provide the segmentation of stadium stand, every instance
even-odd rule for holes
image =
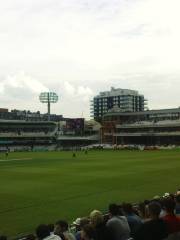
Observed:
[[[174,194],[165,193],[162,197],[158,196],[154,196],[152,200],[145,200],[142,202],[137,204],[123,203],[119,205],[114,203],[109,205],[109,211],[103,214],[100,210],[93,210],[88,217],[78,218],[69,226],[67,221],[63,220],[59,220],[54,224],[41,224],[36,228],[35,233],[31,233],[20,238],[16,238],[16,240],[34,240],[37,238],[41,240],[117,240],[180,240],[180,218],[177,213],[179,206],[180,191],[179,190]],[[0,236],[0,240],[6,240],[7,236]]]
[[[148,146],[155,146],[180,145],[180,107],[175,109],[150,110],[139,112],[123,112],[111,110],[106,114],[104,115],[102,123],[101,134],[101,143],[109,143],[113,145],[121,145],[136,144]]]
[[[57,149],[63,149],[65,150],[77,148],[80,149],[83,147],[90,145],[99,143],[100,137],[99,132],[100,134],[100,129],[101,125],[95,121],[94,120],[88,121],[84,121],[84,119],[66,119],[68,120],[63,122],[65,123],[60,123],[59,126],[59,130],[57,134]]]
[[[40,150],[43,151],[60,150],[64,149],[67,150],[81,147],[97,143],[99,142],[99,134],[100,124],[94,121],[84,121],[84,118],[72,119],[69,118],[59,122],[45,121],[38,121],[16,120],[0,120],[0,151],[5,151],[8,149],[11,151],[36,151]]]
[[[32,122],[25,121],[5,120],[1,120],[0,123],[0,151],[6,151],[8,148],[10,151],[21,150],[32,150],[36,147],[41,146],[45,147],[50,148],[56,143],[56,135],[57,127],[56,123],[52,122],[36,122],[38,121]]]

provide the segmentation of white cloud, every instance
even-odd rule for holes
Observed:
[[[82,83],[76,84],[76,85],[70,82],[66,81],[65,81],[64,85],[60,86],[58,93],[60,97],[60,100],[61,110],[65,112],[66,118],[67,116],[76,117],[82,117],[82,115],[88,117],[90,114],[90,101],[93,96],[93,90],[89,87],[81,85],[80,84]]]
[[[19,88],[30,91],[31,92],[34,94],[37,94],[43,91],[48,91],[48,88],[45,86],[40,82],[36,79],[35,79],[28,75],[23,72],[21,72],[16,75],[10,75],[5,79],[1,81],[1,86],[3,87],[3,91],[2,92],[6,91],[6,89],[10,88],[14,89]],[[20,96],[21,98],[21,95]]]
[[[78,99],[80,98],[85,102],[90,101],[90,97],[94,96],[93,95],[93,91],[88,87],[82,86],[76,86],[71,83],[66,81],[64,84],[65,96],[69,97],[70,98]]]
[[[93,92],[89,87],[79,86],[77,90],[77,96],[83,97],[82,98],[84,102],[90,101],[90,97],[92,97],[93,93]]]
[[[48,91],[48,88],[43,84],[36,79],[22,72],[21,72],[16,75],[10,75],[6,77],[7,78],[1,80],[0,85],[0,90],[1,94],[0,97],[1,105],[3,108],[2,103],[4,103],[6,108],[15,108],[26,109],[26,106],[30,107],[30,109],[38,110],[33,108],[33,102],[37,101],[38,103],[38,95],[39,95],[41,91]]]
[[[38,95],[39,89],[50,88],[59,93],[61,108],[54,104],[54,110],[65,115],[78,115],[84,107],[87,117],[89,113],[89,106],[88,102],[94,93],[105,90],[111,86],[139,89],[143,93],[148,95],[151,100],[150,105],[156,107],[175,106],[180,99],[174,97],[180,85],[179,79],[180,75],[179,65],[180,59],[180,17],[179,12],[180,4],[179,0],[97,0],[33,0],[29,1],[19,0],[0,1],[0,46],[1,58],[0,62],[1,76],[16,76],[21,69],[30,74],[23,79],[18,77],[6,77],[7,83],[0,81],[0,92],[7,92],[6,88],[11,89],[10,93],[15,96],[17,91],[23,100],[23,104],[29,106],[26,97]],[[12,101],[11,95],[1,99],[1,105]],[[34,97],[33,107],[43,109],[36,102]],[[169,89],[168,102],[164,90]],[[15,108],[16,101],[11,103]],[[35,76],[35,80],[28,76]],[[17,89],[24,89],[23,92]]]
[[[70,95],[71,98],[75,93],[75,87],[73,85],[66,81],[64,84],[64,87],[67,94]]]

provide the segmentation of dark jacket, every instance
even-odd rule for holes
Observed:
[[[137,240],[161,240],[167,237],[168,236],[168,232],[166,224],[162,219],[158,219],[156,220],[150,220],[142,224],[141,226],[134,236],[134,239]]]
[[[98,224],[95,228],[95,240],[111,240],[109,232],[105,224],[103,223]]]

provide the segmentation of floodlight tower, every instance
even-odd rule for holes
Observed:
[[[43,103],[47,103],[48,109],[48,121],[50,121],[50,104],[52,103],[56,103],[58,100],[58,95],[56,93],[52,92],[42,92],[39,97],[40,102]]]

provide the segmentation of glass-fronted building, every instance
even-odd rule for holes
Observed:
[[[97,121],[101,121],[104,114],[106,114],[110,109],[114,108],[118,108],[123,112],[137,112],[144,111],[145,109],[146,101],[144,97],[144,95],[139,94],[138,91],[126,89],[119,89],[121,88],[116,89],[112,87],[110,91],[102,92],[98,95],[94,97],[94,98],[91,102],[91,117],[92,117]]]

